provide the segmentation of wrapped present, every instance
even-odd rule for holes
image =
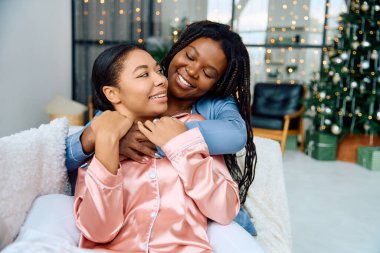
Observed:
[[[380,171],[380,147],[376,147],[360,146],[358,149],[358,155],[357,160],[358,164],[368,169]]]
[[[305,142],[306,144],[305,149],[305,153],[315,159],[320,160],[327,161],[336,160],[337,144],[337,136],[330,134],[323,133],[314,131],[310,129],[306,131]]]

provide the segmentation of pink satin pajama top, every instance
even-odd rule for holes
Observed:
[[[142,164],[129,160],[122,162],[116,176],[112,174],[94,157],[87,170],[79,169],[75,198],[74,209],[77,226],[81,232],[80,247],[94,249],[99,249],[116,252],[148,252],[187,253],[212,252],[206,232],[207,228],[207,218],[222,224],[227,224],[231,222],[238,212],[240,205],[237,185],[231,178],[222,156],[210,156],[205,142],[198,128],[195,128],[179,135],[171,140],[162,147],[167,157],[160,159],[153,158],[146,164]],[[186,116],[185,120],[191,116]]]

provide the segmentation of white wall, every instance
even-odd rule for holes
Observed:
[[[42,123],[48,122],[48,117],[44,110],[45,105],[56,95],[61,95],[71,98],[72,82],[72,76],[71,69],[72,63],[71,42],[72,38],[71,31],[71,0],[0,0],[0,137],[38,126]]]

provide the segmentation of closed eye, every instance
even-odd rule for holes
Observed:
[[[203,71],[205,76],[210,79],[214,78],[213,77],[209,75],[208,75],[206,71]]]
[[[186,55],[189,60],[193,61],[195,59],[186,52]]]

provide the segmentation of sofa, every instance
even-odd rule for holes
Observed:
[[[61,118],[52,121],[37,128],[26,130],[16,134],[0,138],[0,182],[2,186],[0,193],[0,250],[5,253],[19,252],[94,252],[89,250],[80,249],[76,247],[79,237],[79,233],[75,226],[72,211],[72,202],[65,164],[65,139],[70,132],[77,131],[78,128],[69,127],[67,119]],[[292,248],[289,212],[283,174],[282,157],[279,143],[265,138],[255,137],[254,142],[256,146],[258,156],[255,179],[249,190],[245,206],[255,225],[257,232],[256,240],[266,253],[290,253]],[[237,154],[239,164],[244,162],[244,150]]]

